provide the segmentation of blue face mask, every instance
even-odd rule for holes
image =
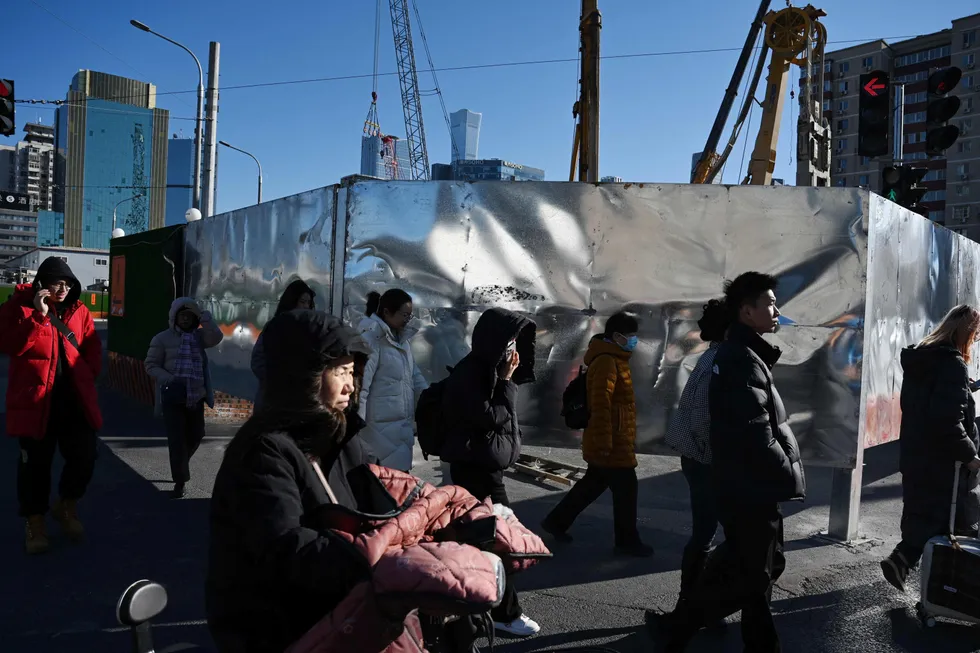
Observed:
[[[618,345],[625,351],[630,352],[634,351],[638,344],[638,336],[634,335],[627,338],[625,344]]]

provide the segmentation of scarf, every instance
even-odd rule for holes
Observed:
[[[195,407],[206,395],[203,365],[203,359],[199,343],[195,333],[191,332],[182,332],[174,369],[174,376],[185,381],[187,386],[186,403],[187,407]]]

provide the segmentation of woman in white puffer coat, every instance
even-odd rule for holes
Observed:
[[[413,305],[411,296],[401,289],[390,289],[382,296],[375,292],[368,294],[366,314],[358,329],[371,346],[372,351],[365,368],[359,402],[359,412],[367,425],[357,436],[364,441],[383,466],[407,472],[412,468],[415,437],[415,410],[419,396],[428,385],[415,363],[410,341],[418,333],[418,327],[412,325]]]

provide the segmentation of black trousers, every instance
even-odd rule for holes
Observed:
[[[714,540],[718,526],[718,511],[715,491],[711,471],[711,466],[687,457],[681,457],[682,471],[689,486],[692,520],[692,534],[684,549],[681,566],[681,595],[685,596],[694,586],[703,569]]]
[[[167,434],[172,479],[176,483],[185,483],[190,480],[189,461],[200,445],[205,435],[204,414],[204,401],[202,400],[194,407],[188,407],[184,404],[172,403],[164,403],[163,408],[164,421]]]
[[[783,553],[783,519],[777,503],[766,506],[757,506],[721,509],[721,520],[726,540],[718,548],[686,601],[675,614],[680,631],[686,637],[691,637],[704,625],[724,618],[740,610],[742,614],[742,637],[746,652],[756,653],[780,653],[781,647],[769,605],[772,586],[785,570],[785,559]]]
[[[608,489],[612,491],[615,542],[615,546],[630,546],[640,542],[637,521],[638,482],[635,468],[610,468],[589,464],[583,478],[575,483],[561,501],[551,512],[545,520],[557,530],[563,532],[568,530],[582,511],[594,502]]]
[[[93,476],[96,457],[96,434],[79,410],[69,410],[64,405],[56,406],[53,401],[45,438],[39,440],[27,438],[20,438],[20,456],[17,472],[17,489],[20,517],[46,514],[49,508],[52,465],[56,449],[60,450],[64,463],[58,489],[60,499],[75,500],[82,498]]]
[[[482,500],[489,497],[493,503],[510,506],[503,479],[503,470],[490,471],[478,466],[462,463],[451,463],[450,468],[450,473],[453,484],[463,487],[478,499]],[[520,617],[523,613],[516,590],[509,577],[501,604],[490,612],[493,621],[501,623],[508,623]]]

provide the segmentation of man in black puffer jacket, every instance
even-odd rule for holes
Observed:
[[[725,296],[734,321],[715,358],[709,392],[712,463],[720,520],[725,532],[725,542],[699,582],[688,605],[682,606],[670,617],[668,651],[681,651],[701,626],[742,610],[742,634],[746,652],[775,653],[781,649],[769,605],[771,587],[784,570],[782,502],[804,500],[805,482],[797,441],[789,425],[785,408],[773,381],[771,370],[780,356],[780,350],[762,339],[761,334],[776,331],[779,315],[774,292],[778,282],[773,276],[748,271],[726,285]]]
[[[520,454],[521,438],[517,409],[517,386],[534,380],[534,352],[537,326],[530,319],[503,309],[491,308],[482,315],[474,328],[471,351],[453,370],[446,385],[443,397],[443,413],[447,431],[440,459],[449,463],[452,482],[464,488],[480,500],[488,498],[495,504],[509,505],[503,479],[504,471],[516,462]],[[506,593],[500,606],[491,612],[496,628],[517,636],[527,636],[538,632],[539,626],[523,614],[512,585],[508,583]]]

